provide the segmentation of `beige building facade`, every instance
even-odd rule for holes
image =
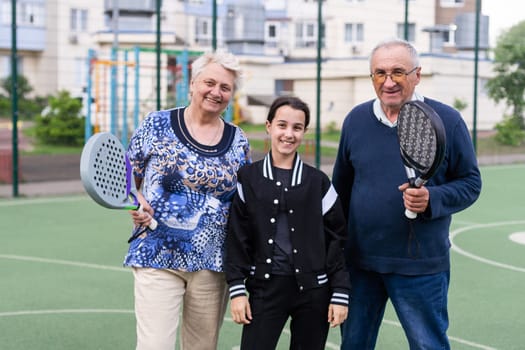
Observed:
[[[27,25],[43,34],[44,41],[34,47],[26,43],[30,35],[21,24],[18,30],[21,43],[18,47],[20,73],[26,76],[38,95],[53,94],[60,90],[69,90],[73,96],[85,96],[88,88],[98,107],[111,114],[108,100],[119,98],[119,110],[126,104],[129,120],[136,111],[142,116],[156,108],[155,52],[157,15],[156,0],[19,0],[16,11],[33,11],[35,18]],[[473,45],[454,46],[455,37],[466,38],[462,31],[472,30],[472,18],[475,0],[325,0],[322,5],[322,34],[320,96],[319,114],[322,126],[333,125],[340,126],[345,116],[353,106],[375,97],[369,75],[368,54],[377,43],[387,38],[402,37],[406,32],[421,54],[422,80],[418,89],[420,93],[452,105],[458,99],[468,106],[461,111],[469,127],[474,127],[474,62]],[[160,88],[163,107],[168,107],[174,84],[172,80],[180,78],[180,52],[185,50],[195,53],[212,50],[213,24],[216,28],[216,47],[230,50],[238,55],[244,67],[244,82],[237,98],[245,117],[256,123],[264,122],[268,104],[274,97],[284,93],[294,93],[309,103],[313,114],[317,114],[317,74],[318,2],[310,0],[266,1],[249,0],[239,1],[217,0],[217,19],[212,19],[212,0],[173,0],[162,2],[160,22],[161,30],[160,40],[163,50]],[[487,57],[488,16],[482,16],[485,26],[481,28],[483,44],[478,65],[477,129],[491,130],[505,112],[504,106],[496,104],[488,98],[483,88],[486,81],[493,76],[492,63]],[[10,0],[0,0],[1,35],[0,40],[0,78],[8,77],[10,53]],[[135,71],[136,48],[140,48],[140,72]],[[124,79],[129,100],[122,103]],[[117,85],[111,85],[111,74],[117,74]],[[405,6],[408,2],[408,19],[405,23]],[[133,100],[138,100],[138,108]]]

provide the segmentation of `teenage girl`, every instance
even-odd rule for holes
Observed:
[[[299,98],[287,96],[277,98],[270,107],[265,126],[271,141],[271,150],[263,159],[240,169],[238,173],[238,189],[232,204],[226,241],[225,271],[230,293],[232,319],[243,326],[241,350],[275,349],[284,326],[290,317],[291,349],[324,349],[329,328],[339,326],[347,317],[350,284],[343,253],[345,237],[345,220],[339,199],[327,175],[321,171],[304,163],[297,152],[309,124],[310,114],[308,106]]]

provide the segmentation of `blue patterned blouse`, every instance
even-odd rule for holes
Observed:
[[[135,175],[143,178],[143,194],[155,211],[154,217],[158,222],[157,229],[132,241],[124,262],[124,266],[145,267],[191,271],[206,270],[223,271],[223,256],[227,219],[231,202],[236,189],[237,171],[243,165],[251,162],[248,140],[242,130],[234,125],[226,122],[222,139],[219,144],[212,147],[200,144],[192,138],[184,122],[184,107],[150,113],[136,130],[130,140],[128,155],[133,166]]]

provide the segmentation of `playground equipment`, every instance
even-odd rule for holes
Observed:
[[[141,117],[156,109],[155,101],[159,95],[162,108],[170,108],[188,104],[190,61],[203,53],[184,50],[161,50],[161,67],[157,67],[155,57],[155,49],[135,47],[130,49],[112,49],[108,59],[93,50],[88,51],[88,73],[86,95],[86,102],[89,106],[86,110],[86,118],[85,137],[86,141],[93,133],[108,131],[120,138],[121,142],[126,145],[131,132],[138,126]],[[156,79],[156,69],[160,69],[161,86],[157,86]]]

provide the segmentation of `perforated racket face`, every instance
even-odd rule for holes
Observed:
[[[126,154],[124,148],[116,136],[110,133],[105,132],[96,134],[91,137],[83,148],[80,165],[80,173],[82,182],[86,191],[96,202],[105,207],[116,209],[137,209],[137,200],[130,195],[130,188],[131,170],[126,159]]]
[[[404,161],[410,166],[423,173],[427,173],[434,163],[438,154],[438,142],[436,132],[431,119],[418,105],[411,103],[405,103],[401,109],[398,118],[397,132],[400,144],[401,152]]]

